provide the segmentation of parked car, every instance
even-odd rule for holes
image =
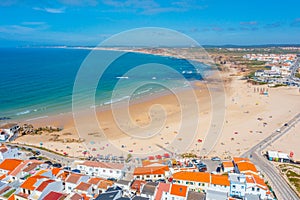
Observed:
[[[59,163],[55,163],[54,165],[53,163],[53,167],[60,168],[63,166]]]
[[[73,169],[72,172],[77,173],[81,173],[81,171],[77,169]]]
[[[54,164],[50,161],[46,161],[43,163],[50,165]]]
[[[214,161],[220,161],[222,160],[218,157],[212,157],[211,160]]]

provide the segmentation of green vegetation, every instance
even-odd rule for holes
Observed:
[[[300,179],[298,178],[288,178],[288,179],[292,185],[294,185],[297,191],[300,192]]]
[[[288,179],[290,184],[294,186],[299,193],[300,193],[300,174],[299,174],[296,172],[300,167],[296,165],[290,164],[280,164],[279,167],[284,174],[287,178]],[[293,169],[297,169],[296,171]]]
[[[300,73],[296,73],[295,76],[295,77],[300,78]]]
[[[285,84],[277,84],[274,86],[272,86],[276,88],[277,87],[288,86]]]
[[[127,162],[127,163],[131,160],[132,156],[132,154],[128,154],[125,162]]]
[[[4,193],[3,197],[8,198],[17,190],[15,189],[13,189],[11,190],[5,194]]]

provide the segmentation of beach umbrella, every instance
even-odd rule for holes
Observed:
[[[291,151],[290,154],[291,159],[292,158],[294,154],[295,153]]]
[[[148,160],[154,160],[155,159],[154,156],[150,156],[149,155]]]
[[[163,156],[166,158],[170,158],[170,155],[167,153],[166,152]]]
[[[202,141],[202,139],[198,139],[198,143],[201,143]]]

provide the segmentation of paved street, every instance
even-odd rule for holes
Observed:
[[[34,151],[40,151],[41,155],[39,155],[47,158],[49,158],[48,159],[62,164],[63,165],[68,165],[72,164],[75,159],[74,158],[66,157],[62,155],[60,155],[37,148],[34,147],[21,144],[19,144],[11,143],[11,145],[19,147],[31,148]]]
[[[259,167],[259,168],[269,179],[273,188],[278,199],[283,200],[296,200],[300,199],[295,192],[289,185],[272,163],[265,158],[263,156],[261,153],[266,147],[281,137],[294,127],[294,125],[300,121],[300,113],[299,113],[289,121],[287,122],[288,126],[284,126],[280,127],[280,132],[276,131],[275,131],[269,136],[254,146],[246,152],[241,155],[241,157],[252,157],[250,158],[253,163]]]

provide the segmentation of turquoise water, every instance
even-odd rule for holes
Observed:
[[[90,52],[90,50],[61,48],[6,48],[0,50],[0,70],[1,74],[0,87],[0,118],[5,117],[13,119],[20,119],[40,117],[48,115],[69,112],[72,110],[72,96],[73,86],[76,76],[81,64]],[[128,97],[126,92],[134,82],[149,79],[150,72],[152,79],[160,79],[163,81],[172,82],[176,86],[178,75],[160,70],[151,71],[151,66],[149,69],[130,77],[125,77],[124,74],[136,66],[149,63],[157,63],[169,66],[185,77],[189,81],[202,79],[200,73],[186,60],[167,57],[150,55],[137,53],[126,53],[110,65],[101,78],[96,93],[96,106],[106,105],[112,102],[119,101],[121,96]],[[163,91],[163,87],[153,84],[151,84],[140,87],[133,95],[134,99],[151,94]],[[110,99],[115,85],[121,78],[123,83],[118,92],[119,99]],[[207,67],[198,63],[198,69],[205,71]]]

